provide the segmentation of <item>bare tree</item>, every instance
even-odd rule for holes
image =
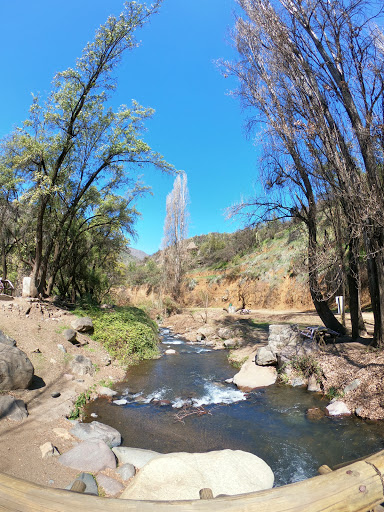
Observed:
[[[333,203],[340,205],[346,224],[346,247],[338,255],[348,254],[348,278],[353,330],[356,336],[360,319],[358,254],[363,233],[367,253],[372,303],[375,316],[375,338],[379,344],[383,341],[383,310],[382,262],[383,238],[382,215],[378,214],[383,204],[382,173],[383,91],[383,60],[380,51],[382,39],[377,28],[370,27],[364,12],[366,4],[363,0],[319,0],[315,2],[298,0],[238,0],[247,17],[237,19],[235,40],[241,59],[236,65],[227,65],[227,70],[240,78],[240,97],[247,107],[256,107],[258,114],[250,123],[265,122],[272,143],[268,149],[266,186],[275,193],[275,199],[250,203],[268,210],[275,208],[283,215],[295,216],[306,222],[309,237],[308,252],[309,277],[311,292],[316,308],[325,324],[333,323],[321,294],[318,277],[319,263],[319,249],[317,239],[316,211],[319,201],[332,199]],[[281,192],[276,201],[276,190]]]
[[[168,195],[166,201],[166,215],[164,225],[163,252],[163,265],[165,282],[165,286],[176,300],[180,297],[181,287],[183,276],[185,271],[186,251],[185,240],[187,236],[188,226],[188,211],[187,207],[189,199],[187,184],[187,177],[186,173],[182,172],[175,179],[172,191]]]

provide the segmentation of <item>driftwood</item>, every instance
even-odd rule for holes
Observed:
[[[285,486],[263,491],[235,496],[229,496],[206,500],[174,501],[142,501],[111,499],[75,493],[58,489],[47,488],[0,473],[0,511],[22,512],[73,512],[76,506],[80,510],[96,512],[178,512],[207,511],[257,512],[368,512],[384,502],[384,450],[367,458],[340,469],[299,482]]]

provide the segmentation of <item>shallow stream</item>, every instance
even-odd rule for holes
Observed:
[[[162,330],[162,351],[174,348],[178,354],[164,355],[159,359],[143,362],[129,370],[126,381],[121,383],[115,388],[119,393],[112,403],[102,397],[91,403],[87,410],[88,421],[92,421],[91,413],[97,414],[97,420],[115,427],[121,432],[124,446],[144,448],[166,453],[178,451],[199,452],[229,448],[252,452],[266,461],[274,472],[277,486],[301,480],[316,475],[318,467],[324,464],[331,466],[367,455],[384,448],[384,422],[367,422],[354,417],[348,418],[324,418],[315,421],[307,418],[306,409],[314,407],[324,408],[328,402],[317,395],[300,388],[276,385],[245,394],[232,385],[224,382],[238,371],[227,363],[227,352],[222,350],[212,350],[199,344],[188,344],[175,337],[167,330]]]

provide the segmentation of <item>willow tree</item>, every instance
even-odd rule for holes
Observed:
[[[34,295],[45,293],[48,279],[50,292],[60,265],[59,258],[68,248],[62,233],[69,233],[77,225],[79,213],[103,209],[103,203],[122,191],[131,198],[143,192],[144,188],[138,184],[133,171],[146,164],[151,164],[163,171],[172,171],[172,167],[143,141],[141,135],[146,120],[152,116],[154,110],[143,107],[133,100],[131,106],[124,105],[115,112],[108,104],[109,96],[115,87],[114,72],[122,57],[123,53],[136,47],[135,31],[148,21],[149,17],[158,10],[161,0],[149,7],[133,1],[125,4],[124,10],[119,17],[111,16],[96,32],[94,41],[87,44],[75,66],[57,74],[54,79],[52,92],[45,101],[35,96],[30,111],[30,116],[23,126],[15,131],[7,143],[12,155],[10,163],[15,170],[23,173],[24,180],[22,200],[31,208],[34,225],[35,241],[31,263],[31,275]]]
[[[188,199],[187,176],[185,173],[181,173],[175,179],[172,191],[168,195],[166,199],[166,215],[164,223],[163,254],[163,265],[165,282],[165,286],[171,293],[175,300],[179,298],[181,291],[181,285],[185,270],[186,258],[186,251],[185,240],[187,236],[188,224],[188,209],[187,211]]]

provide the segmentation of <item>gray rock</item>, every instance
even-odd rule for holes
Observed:
[[[197,330],[197,335],[200,335],[202,340],[203,339],[208,338],[215,335],[215,329],[211,327],[206,325],[201,327]]]
[[[97,421],[93,421],[90,423],[79,423],[70,430],[70,434],[71,434],[82,440],[101,440],[105,442],[110,448],[119,446],[121,443],[121,434],[114,428]]]
[[[172,349],[169,349],[165,350],[164,354],[169,355],[173,355],[177,354],[176,350]]]
[[[318,352],[319,349],[317,343],[307,340],[301,342],[293,346],[293,345],[282,347],[277,354],[277,358],[278,368],[281,368],[289,363],[293,359],[311,355]]]
[[[77,334],[76,330],[72,329],[67,329],[63,331],[63,335],[66,339],[68,341],[72,343],[77,341],[76,338]]]
[[[61,344],[58,344],[57,347],[61,352],[66,353],[67,353],[67,351],[65,347]]]
[[[77,355],[71,362],[71,367],[72,371],[78,375],[84,375],[88,374],[93,375],[95,370],[93,366],[92,361],[88,358],[82,355]]]
[[[180,500],[199,499],[199,491],[203,488],[211,488],[214,496],[221,494],[236,495],[271,488],[273,484],[274,478],[271,468],[261,459],[255,455],[238,450],[223,450],[204,453],[170,453],[154,459],[146,464],[127,487],[120,498],[124,499],[145,500]]]
[[[114,400],[113,403],[119,406],[121,405],[125,405],[128,404],[128,400],[123,398],[122,399]]]
[[[271,351],[276,354],[284,347],[289,346],[295,346],[302,341],[302,337],[300,333],[297,325],[289,325],[284,324],[280,325],[270,325],[269,328],[268,346]]]
[[[343,390],[344,394],[346,394],[356,389],[360,386],[361,382],[359,379],[354,379],[352,382],[345,386]]]
[[[320,384],[317,379],[315,375],[311,375],[308,380],[308,385],[307,390],[311,392],[320,392],[321,390]]]
[[[98,485],[102,487],[104,490],[107,496],[112,497],[117,497],[124,489],[124,485],[115,479],[110,477],[103,474],[99,474],[97,477],[97,481]]]
[[[6,418],[10,419],[14,421],[21,421],[27,417],[28,413],[25,404],[22,400],[15,400],[13,396],[5,395],[0,397],[0,420],[6,417]]]
[[[125,463],[116,470],[116,472],[120,475],[123,480],[128,480],[134,476],[135,476],[136,472],[134,465],[129,463]]]
[[[79,332],[93,332],[94,328],[93,323],[91,318],[87,317],[81,317],[83,318],[78,318],[72,321],[71,325],[73,329]]]
[[[1,331],[0,332],[0,343],[2,343],[9,346],[15,347],[16,345],[16,341],[5,334]]]
[[[224,340],[234,338],[236,338],[242,335],[241,329],[234,327],[222,327],[217,330],[217,335]]]
[[[81,471],[90,472],[94,473],[107,468],[116,469],[116,460],[114,454],[105,442],[100,440],[96,440],[94,441],[85,441],[77,445],[73,448],[59,457],[58,461],[64,466]]]
[[[277,378],[277,372],[275,368],[270,366],[258,366],[252,361],[248,359],[243,365],[239,372],[233,377],[233,382],[236,386],[245,391],[249,391],[252,389],[260,387],[265,387],[274,384]]]
[[[351,415],[351,411],[350,411],[345,403],[339,400],[336,400],[329,404],[326,408],[326,414],[330,416],[342,416],[340,415],[346,416]]]
[[[228,349],[236,348],[237,344],[238,346],[238,341],[239,340],[231,338],[233,339],[228,339],[223,342],[224,347]]]
[[[16,347],[11,346],[0,343],[0,390],[24,389],[28,388],[32,381],[34,374],[34,368],[31,362],[24,352]]]
[[[137,448],[123,447],[117,447],[112,449],[118,460],[120,465],[123,464],[130,463],[138,469],[140,469],[151,460],[156,457],[163,455],[154,451]]]
[[[261,347],[258,351],[256,357],[256,364],[262,366],[267,366],[271,365],[276,364],[277,360],[275,353],[267,346],[265,347]]]
[[[97,484],[93,476],[89,473],[84,473],[84,472],[79,474],[76,480],[80,480],[85,483],[86,487],[84,491],[84,493],[98,496],[98,489]],[[65,488],[65,489],[70,490],[74,482],[73,480],[70,485]]]
[[[115,391],[107,387],[101,386],[97,388],[97,393],[102,396],[106,396],[110,397],[115,396],[117,395],[117,391]]]
[[[303,378],[299,377],[296,377],[292,379],[291,384],[294,387],[298,387],[307,385],[307,381]]]

